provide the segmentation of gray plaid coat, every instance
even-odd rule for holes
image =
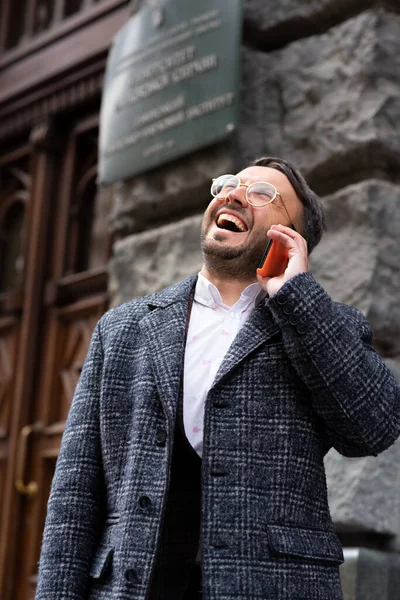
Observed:
[[[201,538],[204,600],[338,600],[342,598],[338,568],[344,557],[329,515],[323,459],[331,445],[346,456],[376,455],[394,442],[400,433],[400,389],[372,347],[370,326],[356,309],[334,303],[309,274],[300,274],[285,284],[277,294],[261,303],[239,333],[228,352],[207,397],[204,440]],[[50,497],[42,550],[36,600],[146,600],[167,498],[174,426],[184,353],[188,299],[197,277],[193,277],[159,293],[121,305],[107,312],[97,324],[68,418]]]

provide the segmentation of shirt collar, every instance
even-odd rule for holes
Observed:
[[[199,271],[195,291],[194,300],[208,307],[213,308],[217,305],[225,306],[219,291],[217,287],[211,282],[201,273]],[[229,307],[230,311],[236,307],[243,309],[251,304],[256,305],[268,294],[261,287],[258,282],[255,282],[246,287],[242,292],[240,297],[233,307]]]

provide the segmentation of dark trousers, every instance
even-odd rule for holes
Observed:
[[[200,531],[200,507],[201,497],[200,474],[201,461],[197,455],[193,455],[180,447],[181,453],[178,458],[173,459],[173,467],[179,466],[179,460],[186,460],[185,469],[172,469],[171,482],[162,531],[151,586],[151,591],[148,600],[201,600],[201,565],[195,562],[199,547]]]
[[[202,590],[201,579],[201,570],[200,566],[196,564],[193,568],[190,576],[187,590],[184,597],[184,600],[202,600],[202,593],[201,588]]]
[[[189,494],[184,493],[183,489],[178,490],[173,486],[170,492],[158,554],[152,580],[151,591],[148,600],[201,600],[201,565],[195,562],[199,543],[200,517],[199,494],[193,497]]]
[[[148,600],[202,600],[201,581],[201,569],[199,565],[195,564],[192,568],[188,580],[180,584],[182,573],[177,572],[173,573],[169,572],[169,576],[164,578],[159,576],[153,580],[153,582],[150,595]]]

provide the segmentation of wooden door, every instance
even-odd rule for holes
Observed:
[[[27,416],[26,412],[28,407],[25,396],[32,373],[28,349],[36,332],[34,328],[27,328],[29,319],[35,311],[37,285],[32,278],[27,282],[27,261],[30,239],[29,223],[33,218],[33,205],[32,156],[31,147],[28,140],[24,140],[17,148],[12,148],[4,152],[0,160],[0,481],[0,567],[2,587],[0,592],[0,598],[7,597],[1,590],[10,582],[9,566],[10,548],[8,541],[14,537],[19,499],[13,489],[14,483],[13,475],[16,464],[16,434]],[[25,369],[26,378],[21,376],[21,369]]]
[[[106,267],[110,246],[107,224],[111,200],[109,190],[97,189],[97,116],[82,116],[78,120],[63,122],[62,129],[51,123],[34,143],[30,153],[31,182],[30,199],[34,208],[27,218],[26,226],[29,230],[20,316],[0,315],[0,357],[5,356],[0,370],[0,479],[5,481],[4,494],[0,496],[0,507],[4,521],[1,537],[3,548],[0,556],[1,598],[5,600],[27,600],[34,597],[42,534],[49,491],[67,414],[95,324],[107,306],[107,276]],[[21,344],[26,344],[25,360],[21,360]],[[16,457],[11,465],[10,452]],[[11,401],[2,403],[2,395]],[[19,392],[20,401],[13,407]],[[22,380],[18,390],[18,376]],[[35,299],[28,299],[35,292]]]

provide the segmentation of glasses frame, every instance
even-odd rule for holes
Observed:
[[[222,198],[227,196],[214,195],[212,191],[213,186],[214,182],[223,177],[233,177],[237,179],[239,183],[238,183],[237,187],[230,191],[233,191],[241,187],[247,187],[245,196],[247,203],[256,208],[262,208],[270,204],[279,196],[282,202],[283,207],[288,217],[290,224],[294,230],[294,226],[292,220],[289,214],[284,201],[281,194],[277,189],[276,186],[267,181],[262,180],[253,182],[251,184],[247,184],[243,183],[237,175],[225,174],[212,179],[212,184],[210,189],[211,195],[215,198]],[[263,204],[255,204],[250,201],[248,197],[248,193],[250,188],[259,183],[266,183],[272,187],[275,191],[273,198],[267,202]]]

